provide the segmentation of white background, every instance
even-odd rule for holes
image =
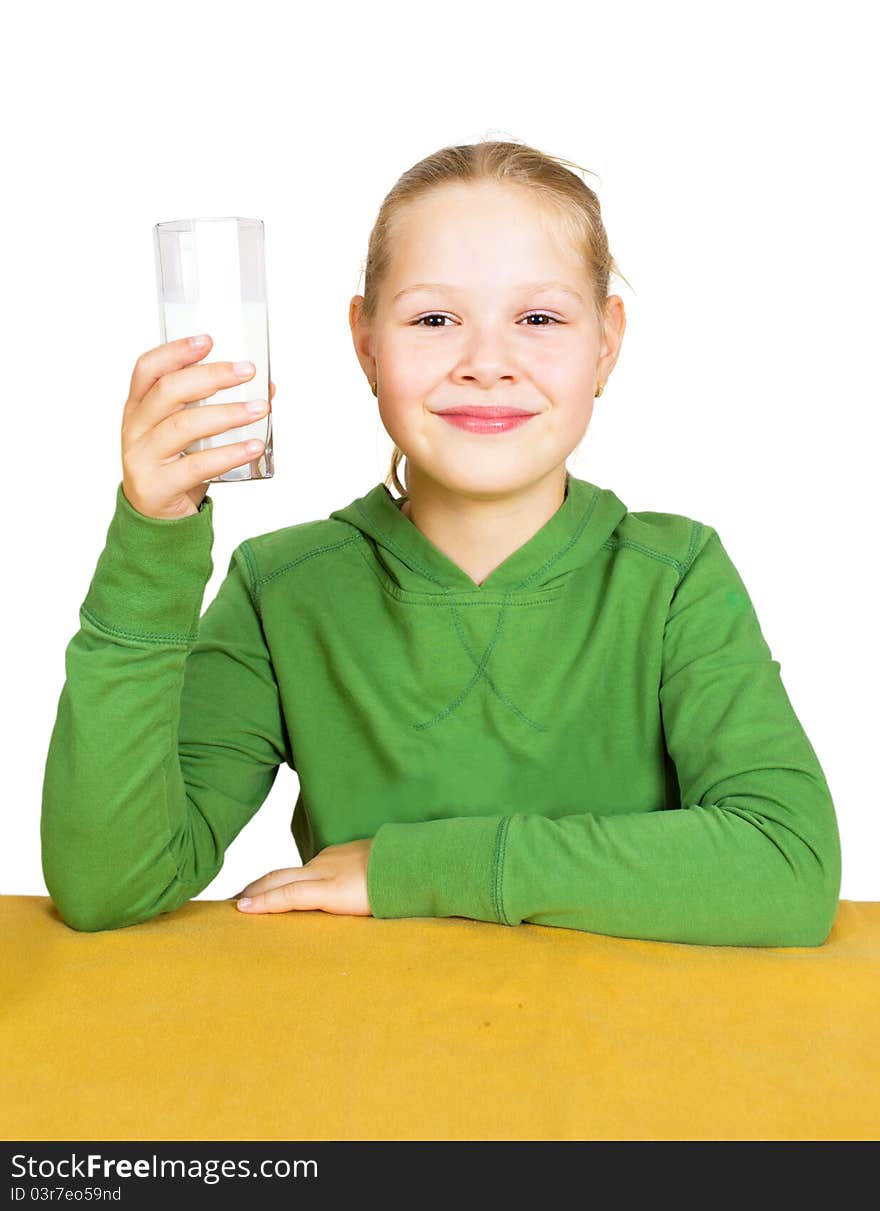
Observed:
[[[843,899],[880,900],[877,599],[878,215],[876,47],[869,3],[471,3],[296,6],[158,1],[145,6],[97,4],[18,6],[6,22],[2,91],[6,180],[2,196],[5,465],[2,481],[5,550],[4,843],[0,850],[0,893],[45,895],[38,844],[42,778],[70,640],[112,516],[119,481],[121,416],[135,359],[159,342],[151,229],[157,221],[200,215],[252,215],[265,221],[276,473],[268,483],[215,485],[214,572],[202,608],[214,597],[235,545],[250,535],[327,515],[384,479],[392,446],[351,346],[348,300],[361,290],[368,236],[382,199],[405,168],[447,144],[511,137],[582,165],[600,200],[613,255],[634,289],[614,279],[629,316],[622,353],[569,470],[617,493],[630,509],[681,512],[715,527],[744,580],[796,711],[817,753],[835,799],[843,841]],[[222,899],[276,866],[300,864],[289,827],[298,782],[283,766],[268,800],[227,852],[225,867],[200,898]]]

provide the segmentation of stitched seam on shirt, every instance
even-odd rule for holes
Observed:
[[[334,543],[325,544],[306,552],[278,568],[259,577],[255,587],[259,591],[264,584],[285,573],[304,561],[323,553],[341,549],[359,541],[361,535],[357,534]]]
[[[358,549],[364,563],[384,593],[397,602],[409,606],[436,608],[446,608],[449,603],[446,594],[418,593],[400,588],[377,570],[374,559],[368,554],[368,542],[362,534]],[[542,596],[524,600],[511,600],[510,604],[511,608],[536,608],[553,606],[558,602],[561,591],[557,588],[540,592]],[[461,599],[454,601],[458,609],[495,607],[501,603],[492,599],[490,594],[472,599]],[[450,596],[454,600],[457,591],[449,590]],[[496,594],[499,598],[503,597],[503,591],[499,589]]]
[[[492,689],[516,716],[536,730],[546,732],[547,726],[531,720],[511,702],[498,691],[485,669],[488,658],[499,637],[501,624],[513,592],[519,591],[550,569],[577,542],[587,525],[599,501],[601,490],[595,486],[591,500],[569,541],[529,575],[505,593],[494,637],[485,652],[474,676],[454,700],[430,720],[412,726],[418,731],[440,722],[457,708],[484,675]],[[455,612],[456,606],[453,600],[448,602],[452,609],[457,633],[469,658],[472,662],[475,658],[460,627],[460,621]],[[657,555],[647,548],[641,548],[646,553]],[[362,514],[367,517],[366,513],[361,509]]]
[[[496,641],[507,602],[503,603],[496,627],[495,637],[483,657],[483,661],[479,662],[468,641],[467,636],[455,611],[455,603],[450,601],[450,605],[453,609],[453,621],[461,643],[470,660],[477,665],[477,673],[473,681],[462,694],[457,705],[479,680],[480,671],[482,668],[482,675],[492,691],[507,708],[518,718],[528,726],[539,732],[547,732],[547,726],[531,719],[497,687],[485,666],[489,652]],[[430,722],[439,722],[445,712],[433,720],[415,726],[417,730],[430,726]]]
[[[512,924],[504,910],[503,903],[503,885],[504,865],[507,836],[512,816],[504,816],[500,822],[496,834],[493,861],[493,878],[492,897],[493,907],[499,922],[508,925]]]
[[[674,567],[681,577],[686,569],[686,565],[676,558],[665,553],[656,551],[644,545],[628,539],[617,539],[610,537],[602,543],[604,548],[612,551],[621,548],[630,548],[668,565]]]
[[[508,709],[529,726],[540,732],[548,731],[546,725],[531,720],[508,698],[497,687],[489,674],[484,671],[484,676],[491,690]],[[435,595],[425,601],[403,602],[420,606],[460,608],[464,606],[486,606],[485,602],[477,601],[457,602],[445,596],[439,598]],[[378,573],[373,561],[367,553],[365,543],[358,548],[365,564],[378,583],[381,589],[396,601],[402,601],[401,597],[391,591],[390,587]],[[467,655],[473,664],[479,666],[479,662],[468,642],[460,621],[453,608],[453,618],[457,633]],[[557,590],[550,598],[531,602],[510,602],[511,606],[528,608],[553,606],[558,602],[559,594]],[[431,720],[424,723],[412,725],[417,729],[421,729],[430,725]]]
[[[246,562],[249,582],[247,586],[257,613],[262,622],[262,615],[259,572],[254,553],[247,539],[241,545],[242,553]]]
[[[499,612],[494,634],[481,659],[474,675],[469,682],[449,704],[429,720],[411,726],[416,730],[421,730],[437,724],[454,712],[483,677],[488,659],[500,636],[501,628],[510,594],[514,590],[508,590]],[[466,653],[472,661],[475,657],[467,643],[456,612],[455,603],[450,600],[449,605],[452,610],[455,629],[465,649]],[[508,707],[527,723],[532,723],[511,703],[507,703]],[[530,724],[541,730],[546,730],[541,725]]]
[[[517,591],[527,585],[533,580],[542,575],[554,565],[562,556],[566,554],[579,539],[590,519],[600,498],[601,491],[598,487],[594,487],[594,492],[581,520],[568,542],[534,571],[515,586]]]
[[[448,705],[428,720],[411,725],[414,729],[420,731],[435,725],[453,713],[483,677],[487,661],[501,633],[501,627],[513,589],[505,591],[493,637],[485,651],[473,677]],[[455,629],[469,659],[473,662],[476,658],[468,644],[456,612],[457,607],[450,589],[410,557],[409,564],[442,589],[444,597],[452,612]],[[356,507],[363,517],[375,527],[376,531],[381,534],[386,547],[395,553],[406,563],[402,552],[390,538],[387,532],[379,527],[363,507],[359,500]],[[514,704],[503,697],[493,684],[493,689],[511,710],[522,720],[537,730],[546,730],[545,726],[529,720]],[[521,583],[527,583],[531,577]]]
[[[398,556],[404,564],[408,563],[418,571],[427,579],[436,584],[443,590],[444,594],[449,594],[449,589],[436,577],[418,564],[412,556],[406,557],[401,549],[390,537],[387,531],[380,528],[376,522],[364,508],[360,500],[357,500],[356,506],[361,515],[370,523],[383,538],[384,545]]]
[[[529,718],[497,689],[485,671],[488,659],[500,636],[501,626],[513,592],[525,585],[544,569],[540,568],[537,572],[523,581],[516,587],[505,592],[493,637],[483,655],[472,678],[448,705],[428,720],[411,725],[414,729],[420,731],[437,724],[454,712],[484,676],[493,691],[517,717],[535,730],[546,731],[546,726]],[[468,657],[473,662],[477,659],[467,642],[457,611],[457,605],[453,597],[453,592],[438,579],[423,569],[410,557],[410,564],[430,580],[439,585],[452,612],[454,627]],[[376,529],[382,536],[386,546],[406,563],[401,551],[384,530],[380,529],[358,500],[357,509]],[[551,566],[555,559],[550,559],[545,563],[544,568]],[[597,490],[594,500],[599,498]]]
[[[684,568],[681,578],[682,579],[695,559],[699,544],[699,539],[704,528],[702,523],[695,520],[692,525],[691,538]]]
[[[107,634],[151,644],[166,644],[170,642],[180,646],[185,646],[198,639],[198,630],[182,634],[181,633],[149,635],[117,627],[104,623],[83,604],[80,608],[82,613],[94,626]]]

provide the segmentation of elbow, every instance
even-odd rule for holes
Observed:
[[[808,846],[803,864],[795,864],[796,885],[794,899],[784,940],[776,945],[795,947],[820,947],[828,941],[838,912],[841,881],[841,854],[839,836],[835,823],[827,838],[824,847]]]
[[[51,895],[52,902],[61,921],[71,929],[82,932],[96,932],[120,927],[121,923],[108,917],[104,914],[95,911],[88,906],[67,903],[55,895]]]
[[[117,912],[108,911],[106,905],[101,905],[82,896],[63,892],[57,887],[49,886],[47,881],[48,891],[60,920],[71,929],[81,932],[96,932],[120,928],[129,923]]]
[[[810,948],[820,947],[826,943],[831,933],[838,906],[836,900],[832,910],[825,908],[801,915],[791,923],[780,935],[780,940],[772,944],[781,947]]]
[[[121,928],[123,923],[112,921],[98,915],[81,915],[77,913],[64,912],[58,908],[59,918],[71,929],[82,932],[96,932]]]
[[[746,894],[745,902],[751,906],[744,919],[738,945],[780,948],[813,948],[822,946],[829,940],[838,911],[841,882],[841,854],[838,830],[832,813],[830,826],[820,838],[815,833],[809,838],[789,828],[775,830],[771,838],[776,854],[775,866],[767,868]]]
[[[83,932],[95,932],[117,928],[124,924],[118,911],[109,910],[108,901],[101,896],[97,879],[90,875],[83,877],[73,877],[67,863],[55,860],[44,847],[42,857],[43,878],[49,895],[60,920],[71,929]]]
[[[70,928],[80,932],[111,931],[146,922],[185,903],[194,892],[178,880],[175,871],[168,882],[160,882],[152,869],[142,869],[127,877],[110,877],[102,858],[77,866],[69,858],[61,859],[43,849],[43,875],[47,890],[61,921]]]
[[[806,903],[802,888],[798,888],[793,896],[773,897],[769,905],[756,916],[740,940],[732,944],[776,948],[799,948],[820,947],[827,941],[832,930],[838,907],[837,898],[833,902],[825,895],[815,896]]]
[[[60,920],[70,928],[79,932],[97,932],[115,930],[148,921],[161,913],[177,906],[178,898],[170,899],[167,895],[158,899],[150,897],[139,904],[132,904],[118,892],[100,895],[100,887],[85,891],[81,886],[75,887],[65,886],[46,879],[47,888]]]
[[[81,932],[97,932],[115,930],[146,922],[158,915],[162,910],[126,914],[107,910],[106,906],[102,907],[91,905],[60,903],[56,897],[51,897],[62,922],[72,929]]]
[[[62,840],[56,827],[48,828],[45,806],[42,822],[41,862],[43,878],[49,896],[60,920],[71,929],[83,932],[94,932],[116,928],[123,924],[118,912],[108,911],[108,900],[103,894],[99,862],[78,860],[84,848],[77,844],[78,839],[65,832]]]
[[[784,945],[803,947],[819,947],[827,942],[832,931],[839,906],[839,885],[837,891],[829,890],[826,882],[815,889],[806,907],[802,909],[793,939]]]

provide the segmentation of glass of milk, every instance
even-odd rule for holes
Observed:
[[[240,384],[218,390],[206,399],[189,402],[187,408],[257,399],[269,400],[270,371],[263,221],[254,218],[216,217],[159,222],[154,227],[154,236],[161,343],[207,332],[214,342],[205,362],[249,360],[255,365],[255,376]],[[251,461],[204,482],[213,483],[272,478],[274,474],[272,412],[256,420],[195,441],[185,449],[189,454],[258,437],[265,443],[263,451]]]

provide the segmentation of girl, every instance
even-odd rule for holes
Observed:
[[[284,761],[301,785],[290,828],[304,865],[274,870],[248,886],[238,909],[255,914],[307,910],[380,917],[455,916],[508,925],[529,923],[681,943],[780,946],[820,946],[832,927],[840,889],[840,845],[833,802],[819,761],[792,707],[742,581],[712,526],[678,514],[630,511],[615,494],[566,472],[618,357],[625,327],[624,303],[607,291],[613,265],[596,196],[564,162],[517,143],[485,142],[443,149],[407,171],[384,200],[370,239],[364,290],[349,306],[353,344],[395,449],[388,480],[326,518],[265,533],[237,546],[215,599],[200,619],[203,591],[212,571],[213,505],[203,481],[253,457],[234,445],[176,458],[195,439],[245,423],[238,403],[185,410],[182,405],[240,380],[229,363],[198,364],[209,350],[175,340],[138,358],[123,419],[123,472],[113,519],[66,658],[67,673],[46,765],[41,830],[45,881],[64,921],[78,930],[112,929],[171,911],[202,891],[219,874],[226,849],[264,802]]]

